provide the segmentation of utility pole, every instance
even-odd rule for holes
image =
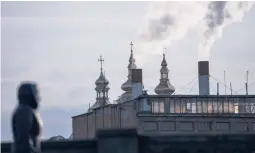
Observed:
[[[224,70],[224,80],[225,92],[225,96],[226,94],[226,74]]]
[[[248,79],[249,71],[247,71],[246,76],[246,81],[245,85],[246,91],[246,95],[248,95]]]

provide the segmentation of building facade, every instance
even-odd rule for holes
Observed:
[[[91,112],[72,117],[73,125],[73,139],[87,139],[95,137],[95,132],[100,129],[132,128],[136,128],[139,133],[146,135],[161,134],[165,135],[170,134],[184,134],[197,132],[198,133],[205,133],[209,132],[220,133],[224,132],[228,133],[245,132],[255,133],[255,96],[253,95],[248,96],[244,95],[234,96],[208,96],[186,95],[165,96],[153,95],[142,95],[136,99],[118,104],[110,104],[106,106],[98,108]]]
[[[229,133],[251,133],[255,134],[255,95],[210,95],[209,76],[209,61],[202,61],[198,62],[199,88],[199,95],[174,95],[175,89],[171,83],[168,75],[169,71],[165,57],[163,53],[163,59],[161,63],[160,76],[160,80],[158,86],[155,87],[155,92],[158,95],[148,95],[143,89],[141,69],[137,69],[133,53],[132,42],[131,45],[131,54],[129,59],[128,72],[128,78],[126,82],[122,84],[121,89],[125,91],[120,97],[116,104],[110,104],[108,100],[109,81],[104,77],[102,70],[102,63],[101,68],[100,76],[96,83],[97,98],[95,104],[90,108],[88,112],[77,116],[72,117],[72,133],[73,139],[91,139],[95,137],[96,131],[102,129],[131,128],[135,128],[140,135],[161,135],[190,134],[194,133],[203,134],[214,133],[212,134]]]

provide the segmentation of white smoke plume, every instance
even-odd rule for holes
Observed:
[[[150,6],[149,10],[145,18],[144,25],[140,28],[138,35],[138,45],[136,50],[137,58],[140,58],[136,61],[145,62],[144,58],[145,59],[149,59],[145,56],[156,54],[162,54],[163,48],[173,43],[173,41],[177,40],[185,36],[190,29],[194,28],[198,28],[202,29],[203,37],[203,42],[199,46],[199,58],[203,57],[204,58],[208,59],[210,49],[217,37],[221,36],[222,29],[227,25],[231,24],[234,22],[239,21],[243,18],[244,12],[248,11],[252,7],[252,2],[224,2],[220,1],[206,2],[180,2],[176,1],[174,2],[153,2]]]
[[[234,23],[235,22],[241,22],[244,16],[245,12],[249,11],[253,4],[252,0],[251,2],[246,1],[238,2],[237,1],[233,2],[227,1],[229,2],[223,1],[213,1],[208,4],[208,10],[205,16],[203,30],[203,37],[202,42],[199,46],[198,52],[199,60],[209,60],[210,52],[211,48],[215,42],[217,38],[221,38],[222,36],[222,31],[225,27]]]

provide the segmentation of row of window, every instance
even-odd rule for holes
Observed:
[[[240,105],[241,104],[236,103],[222,102],[223,103],[218,102],[212,103],[205,103],[201,102],[181,104],[179,103],[170,103],[167,105],[166,106],[164,102],[152,102],[151,112],[156,113],[201,113],[255,113],[255,103],[248,103]]]
[[[97,97],[102,97],[100,98],[105,97],[103,96],[108,97],[108,92],[105,92],[105,96],[104,94],[103,92],[97,92]]]
[[[193,101],[189,102],[183,101],[161,101],[157,100],[159,101],[151,101],[151,103],[146,102],[148,101],[143,101],[141,102],[142,106],[143,107],[139,109],[142,111],[150,111],[154,113],[237,113],[255,113],[255,101],[253,102],[249,101],[240,103],[231,101]]]

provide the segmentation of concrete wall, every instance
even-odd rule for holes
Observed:
[[[81,139],[87,136],[88,131],[86,130],[86,126],[85,122],[87,121],[87,116],[85,115],[80,115],[82,116],[77,116],[74,121],[73,119],[72,121],[73,137],[75,137],[77,139]],[[78,125],[80,126],[75,126]]]
[[[83,141],[51,141],[47,142],[47,141],[41,143],[41,149],[43,153],[97,153],[97,148],[96,141],[94,140],[85,140]],[[1,143],[1,152],[4,153],[10,153],[11,151],[11,143]]]
[[[255,149],[254,143],[255,139],[254,135],[205,135],[201,136],[195,135],[184,135],[182,136],[172,136],[166,137],[168,136],[160,137],[150,137],[144,136],[139,138],[139,149],[141,153],[197,153],[254,153]]]
[[[119,127],[124,128],[136,128],[137,126],[137,110],[136,112],[137,105],[137,101],[133,101],[131,102],[127,102],[120,105],[120,117],[119,115],[121,124],[121,126]]]
[[[99,131],[96,135],[96,139],[92,140],[87,140],[65,141],[46,141],[42,142],[41,147],[42,152],[45,153],[114,153],[112,152],[119,153],[138,153],[138,137],[136,131],[133,129],[122,129],[120,130],[116,129],[111,131],[105,130]],[[1,153],[11,153],[11,143],[1,143]]]
[[[96,139],[92,140],[72,141],[54,141],[42,142],[42,152],[45,153],[170,153],[184,153],[182,152],[191,153],[198,153],[205,152],[212,153],[220,151],[223,153],[238,153],[235,151],[239,151],[241,153],[254,153],[255,149],[255,135],[249,134],[236,134],[228,135],[224,134],[216,135],[195,135],[197,134],[189,135],[161,136],[146,136],[138,135],[135,129],[114,129],[112,130],[106,130],[98,131],[96,135]],[[10,153],[11,149],[11,143],[1,143],[1,153]]]
[[[228,133],[240,133],[244,134],[247,133],[251,134],[255,134],[255,117],[247,117],[249,116],[244,117],[232,116],[233,117],[225,116],[218,117],[216,116],[166,116],[162,115],[154,116],[143,115],[139,115],[138,131],[140,134],[151,135],[170,135],[181,134],[183,135],[191,133],[204,134],[211,133],[215,134]]]
[[[74,140],[85,139],[90,139],[94,138],[97,130],[103,129],[124,128],[135,128],[137,124],[136,107],[136,103],[133,101],[129,101],[131,102],[127,102],[117,105],[110,105],[103,107],[98,108],[96,109],[92,112],[73,117],[72,121],[73,123],[73,138]]]

